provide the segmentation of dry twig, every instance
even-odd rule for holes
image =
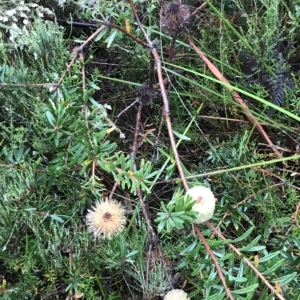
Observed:
[[[272,149],[278,158],[282,157],[281,153],[277,150],[273,143],[261,125],[256,119],[251,112],[245,102],[236,91],[234,91],[232,87],[228,81],[221,73],[214,64],[212,64],[208,58],[204,55],[194,43],[190,38],[189,42],[195,51],[204,62],[215,76],[217,78],[224,83],[225,83],[225,87],[232,93],[233,98],[242,108],[244,114],[249,121],[257,130],[260,134],[262,136]]]
[[[226,281],[221,269],[215,256],[210,247],[208,243],[202,234],[200,230],[196,224],[193,224],[193,227],[200,239],[204,245],[206,250],[214,262],[216,268],[220,278],[224,287],[228,297],[233,300],[235,300],[235,299],[232,294],[226,283]]]
[[[151,41],[141,23],[137,14],[134,4],[132,0],[128,0],[130,4],[132,11],[140,29],[142,31],[145,38],[148,44],[154,58],[156,62],[157,68],[157,73],[162,96],[164,105],[164,112],[168,131],[171,145],[176,163],[183,184],[185,189],[188,190],[189,188],[181,164],[178,152],[176,146],[176,144],[172,128],[170,115],[169,104],[164,83],[164,80],[162,75],[161,60],[159,56],[156,48]]]

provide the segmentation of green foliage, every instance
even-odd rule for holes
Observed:
[[[158,232],[166,231],[168,233],[175,229],[181,229],[190,225],[195,218],[197,212],[191,211],[192,208],[195,203],[190,196],[184,197],[186,196],[181,196],[176,193],[172,200],[165,206],[164,202],[161,202],[161,207],[163,211],[157,213],[158,217],[153,221],[159,223],[157,228]]]
[[[300,6],[298,2],[294,1],[294,3],[293,7],[291,11],[289,11],[289,16],[290,20],[289,25],[290,23],[290,32],[292,33],[298,30],[299,30],[299,25],[298,27],[300,20]]]
[[[74,64],[69,65],[75,54],[73,50],[93,33],[94,27],[75,28],[57,24],[53,14],[61,21],[71,19],[90,22],[99,27],[103,24],[102,16],[144,41],[127,1],[91,1],[41,1],[34,3],[16,0],[0,2],[0,97],[1,101],[0,116],[0,299],[125,299],[157,299],[173,287],[186,289],[192,299],[227,299],[226,292],[213,261],[203,244],[196,236],[191,227],[196,214],[190,210],[194,203],[189,196],[185,199],[166,129],[158,130],[163,108],[159,98],[151,105],[144,105],[140,122],[143,126],[138,135],[137,152],[132,155],[136,114],[136,108],[132,107],[116,120],[116,116],[139,96],[138,88],[148,82],[152,57],[149,50],[115,28],[105,28],[79,55]],[[191,50],[184,34],[177,38],[174,61],[166,60],[171,38],[160,31],[158,18],[159,10],[157,1],[134,1],[141,21],[151,40],[157,39],[165,77],[176,76],[169,88],[170,115],[182,166],[190,185],[209,183],[217,199],[215,214],[210,222],[227,238],[221,241],[204,223],[200,228],[216,258],[227,285],[236,299],[274,299],[272,293],[254,270],[259,272],[288,299],[297,299],[300,293],[299,268],[300,232],[295,223],[300,221],[295,213],[299,200],[299,166],[291,161],[273,164],[271,151],[256,134],[256,130],[243,121],[241,106],[233,101],[231,92],[207,70]],[[282,108],[269,101],[270,93],[259,77],[266,74],[272,75],[282,65],[289,66],[299,46],[298,32],[299,14],[297,1],[290,1],[289,5],[283,1],[209,1],[204,15],[193,18],[188,35],[234,85],[234,89],[246,100],[250,110],[259,121],[263,121],[274,144],[288,156],[298,144],[298,68],[293,65],[295,87],[287,95]],[[110,240],[96,240],[87,230],[85,217],[88,209],[97,201],[108,196],[113,189],[113,197],[126,207],[128,221],[124,232]],[[283,64],[271,55],[279,40],[294,42]],[[267,105],[277,109],[271,119],[267,113]],[[187,1],[190,7],[197,8],[197,1]],[[243,258],[247,258],[256,269],[250,268]],[[153,237],[149,222],[159,237]],[[239,249],[241,256],[234,252],[230,245]],[[238,12],[237,22],[233,21],[234,10]],[[181,281],[174,280],[179,272]]]

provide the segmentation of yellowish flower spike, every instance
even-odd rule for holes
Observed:
[[[125,211],[123,207],[116,201],[106,199],[101,201],[96,202],[94,207],[87,212],[86,219],[88,229],[95,237],[111,239],[114,236],[119,234],[124,228],[126,222]]]
[[[164,296],[164,300],[190,300],[190,299],[187,294],[183,290],[179,289],[174,289],[170,291]]]
[[[215,208],[215,202],[216,200],[213,193],[212,193],[210,189],[203,186],[196,186],[187,191],[186,197],[187,195],[191,196],[194,201],[196,201],[192,208],[192,211],[194,211],[198,213],[194,222],[198,224],[201,223],[205,222],[211,218],[213,216]]]

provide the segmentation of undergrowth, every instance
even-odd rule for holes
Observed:
[[[128,1],[59,1],[30,3],[18,0],[0,2],[0,100],[1,140],[0,167],[0,299],[162,299],[170,289],[184,289],[191,299],[299,299],[300,292],[299,263],[300,240],[299,209],[299,25],[300,11],[298,1],[208,1],[204,7],[193,15],[190,26],[176,39],[173,59],[171,37],[161,31],[159,23],[159,3],[155,1],[133,1],[139,18],[152,43],[149,48]],[[123,232],[111,240],[95,239],[86,227],[86,215],[95,202],[109,197],[115,199],[126,209],[127,223]],[[217,200],[215,214],[209,222],[196,226],[189,207],[181,205],[185,189],[167,127],[169,113],[181,165],[189,187],[204,185],[212,190]],[[266,142],[253,123],[248,122],[246,109],[232,97],[235,90],[245,101],[248,110],[263,127],[273,146]],[[192,41],[229,81],[232,90],[212,72],[193,49],[188,39]],[[162,98],[164,93],[158,83],[157,71],[159,67],[152,53],[156,48],[160,57],[170,111],[166,111]],[[200,6],[199,2],[191,0],[186,3],[193,12]],[[102,30],[88,44],[86,39],[102,26]],[[274,149],[281,153],[279,158]]]

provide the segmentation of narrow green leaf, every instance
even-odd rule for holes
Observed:
[[[191,138],[188,137],[177,132],[178,131],[173,130],[174,135],[181,139],[181,140],[190,141],[191,141]]]
[[[250,249],[244,250],[242,251],[254,252],[261,251],[267,248],[265,247],[267,246],[256,246],[252,247]]]
[[[100,90],[100,87],[93,82],[91,80],[87,79],[87,83],[95,90]]]
[[[46,114],[47,119],[51,126],[55,127],[55,119],[51,112],[49,111],[47,111]]]
[[[265,275],[272,275],[275,271],[277,269],[285,262],[285,259],[282,259],[280,260],[272,266],[267,269],[267,270],[262,273]]]
[[[214,294],[204,298],[206,299],[204,300],[221,300],[225,299],[225,292],[221,293],[223,292],[219,292],[218,294]]]
[[[182,215],[181,218],[189,222],[193,222],[196,218],[197,217],[193,216]]]
[[[232,241],[232,243],[240,242],[241,241],[248,237],[252,232],[255,228],[254,226],[252,227],[251,227],[246,231],[248,232],[246,232],[241,236]]]
[[[260,235],[256,237],[251,243],[246,246],[239,249],[241,251],[248,251],[257,244],[260,239],[261,239],[261,235]]]
[[[165,222],[160,222],[162,223],[159,223],[157,228],[158,232],[161,232],[163,229],[165,225]]]
[[[64,220],[57,215],[53,214],[54,215],[50,215],[50,216],[52,219],[57,221],[61,223],[64,223]]]
[[[140,251],[134,250],[136,251],[133,251],[127,254],[126,257],[127,258],[132,256],[138,253]]]
[[[297,277],[297,272],[293,272],[293,273],[283,276],[282,277],[271,280],[271,282],[276,283],[274,282],[279,282],[282,286],[287,284],[293,280],[293,279]]]
[[[113,30],[110,35],[106,40],[107,46],[107,48],[111,48],[110,47],[114,40],[118,32],[117,30]]]
[[[186,213],[181,211],[180,211],[178,212],[173,212],[171,213],[171,217],[179,217],[180,215],[180,217]]]
[[[276,251],[276,252],[271,253],[259,259],[259,262],[262,263],[272,259],[273,258],[277,257],[280,253],[280,251]]]
[[[159,222],[165,220],[166,220],[166,214],[164,214],[154,220],[155,222]]]
[[[192,251],[196,246],[197,245],[197,241],[196,240],[186,248],[179,254],[181,255],[185,255]]]
[[[229,274],[228,273],[228,277],[230,281],[233,281],[237,283],[242,283],[247,281],[248,279],[244,277],[236,277]]]
[[[254,291],[259,285],[260,284],[254,284],[250,286],[242,289],[233,291],[232,293],[235,294],[239,294],[237,295],[249,293]]]
[[[172,218],[175,223],[183,224],[184,222],[185,221],[178,217],[172,217]],[[175,224],[177,225],[179,224]]]

